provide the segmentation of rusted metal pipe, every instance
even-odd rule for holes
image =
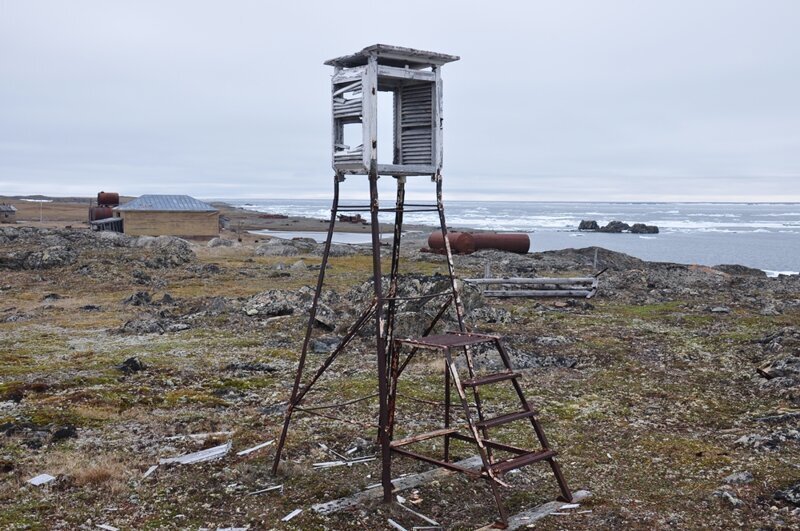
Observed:
[[[528,234],[522,233],[482,233],[448,232],[448,239],[454,251],[463,254],[469,254],[480,249],[494,249],[523,254],[527,253],[530,248],[530,238]],[[441,250],[445,247],[441,231],[435,231],[428,237],[428,246],[435,251]]]
[[[470,254],[476,250],[473,236],[469,233],[459,232],[448,232],[447,237],[453,252],[460,254]],[[441,231],[435,231],[428,237],[428,245],[433,251],[445,251],[444,240]]]

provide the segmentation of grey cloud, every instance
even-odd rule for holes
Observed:
[[[310,2],[278,4],[252,1],[220,2],[41,1],[0,3],[0,193],[89,194],[112,187],[123,193],[186,192],[205,197],[326,197],[330,194],[328,69],[321,61],[379,41],[459,54],[463,60],[445,67],[445,168],[448,197],[458,198],[616,200],[800,200],[800,38],[796,29],[800,5],[792,0],[686,2],[594,1],[572,2],[406,2],[401,14],[394,4]]]

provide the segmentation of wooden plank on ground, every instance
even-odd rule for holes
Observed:
[[[346,497],[323,503],[313,505],[311,509],[320,514],[330,514],[344,510],[364,503],[370,500],[383,498],[383,491],[380,487],[355,493]],[[436,468],[425,472],[392,480],[395,492],[397,492],[418,486],[433,480],[452,474],[453,472],[440,468]],[[482,462],[479,456],[472,457],[453,464],[468,468],[481,466]]]
[[[516,514],[509,518],[507,530],[510,531],[523,528],[557,511],[567,504],[566,502],[556,501],[552,501]],[[591,496],[590,492],[585,490],[581,490],[573,493],[573,503],[578,503]],[[492,529],[492,527],[488,526],[477,530],[482,531]]]

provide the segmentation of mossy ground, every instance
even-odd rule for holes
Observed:
[[[322,518],[309,506],[360,490],[379,480],[378,462],[319,470],[312,463],[334,459],[317,445],[321,442],[341,453],[357,437],[372,439],[373,430],[324,418],[297,415],[288,442],[282,476],[268,474],[275,446],[239,458],[235,451],[277,437],[283,416],[273,407],[288,398],[306,319],[298,315],[244,329],[233,327],[225,315],[209,318],[205,325],[174,333],[127,336],[110,333],[141,311],[120,301],[142,287],[122,268],[116,275],[95,281],[60,270],[9,273],[2,307],[27,315],[25,320],[0,324],[0,420],[23,428],[1,439],[0,527],[12,529],[90,528],[105,522],[127,530],[243,526],[254,528],[345,529],[386,529],[386,517],[408,518],[390,507],[373,504],[352,512]],[[620,297],[604,300],[602,290],[592,309],[560,308],[551,302],[499,301],[514,317],[510,324],[476,323],[481,330],[511,335],[516,347],[578,359],[576,368],[525,369],[522,385],[536,408],[572,487],[593,491],[581,514],[549,517],[536,526],[543,529],[620,528],[718,528],[776,526],[771,493],[798,479],[799,448],[788,444],[779,451],[759,452],[733,444],[737,437],[760,430],[754,418],[792,407],[783,397],[758,390],[753,363],[755,340],[782,326],[800,326],[797,311],[769,317],[740,308],[727,315],[709,314],[692,299],[639,305]],[[290,265],[296,258],[254,257],[243,249],[198,249],[198,263],[219,266],[217,275],[198,275],[185,268],[158,270],[156,296],[164,292],[188,302],[215,297],[247,297],[268,289],[295,289],[316,284],[317,270],[274,276],[276,263]],[[451,527],[464,529],[493,520],[494,511],[487,485],[453,476],[418,488],[417,510]],[[442,364],[431,354],[422,354],[409,367],[400,390],[398,436],[436,427],[443,411],[432,403],[442,399]],[[319,405],[375,393],[374,355],[360,339],[308,398]],[[558,492],[546,465],[537,465],[507,477],[514,488],[506,494],[511,512],[554,499]],[[370,278],[371,257],[332,258],[326,286],[342,292]],[[219,444],[231,438],[234,451],[219,461],[185,466],[162,466],[146,480],[142,473],[159,459]],[[735,511],[713,495],[728,474],[742,470],[753,472],[755,482],[732,489],[745,505]],[[511,411],[517,403],[509,388],[495,388],[482,394],[487,411]],[[519,422],[496,432],[495,439],[523,446],[532,442],[530,426]],[[357,422],[370,422],[376,410],[374,402],[358,402],[340,413]],[[276,372],[230,371],[225,368],[233,362],[259,362],[276,366]],[[412,262],[406,273],[445,273],[444,262]],[[116,367],[130,355],[142,359],[148,369],[125,375]],[[24,481],[42,472],[61,476],[50,486],[32,487]],[[51,433],[67,424],[78,428],[78,437],[52,443]],[[395,475],[425,470],[419,463],[396,459]],[[549,347],[535,345],[537,336],[565,336],[570,342]],[[175,436],[208,432],[234,432],[200,441]],[[455,458],[472,456],[472,449],[456,441],[451,449]],[[252,496],[248,493],[282,482],[283,490]],[[279,519],[297,507],[305,511],[286,525]],[[419,448],[441,453],[441,441],[428,441]],[[53,291],[65,297],[48,303],[42,298]],[[325,355],[312,354],[309,365],[315,367]],[[319,265],[319,258],[305,257],[307,266]],[[273,346],[273,337],[284,338],[284,346]],[[82,311],[87,304],[100,307],[98,311]],[[730,303],[721,292],[719,303]]]

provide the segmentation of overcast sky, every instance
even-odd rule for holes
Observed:
[[[329,197],[331,193],[329,79],[332,70],[323,61],[380,42],[456,54],[463,59],[444,67],[446,199],[583,200],[800,201],[800,0],[526,1],[279,2],[256,1],[86,1],[0,0],[0,194],[92,195],[101,189],[134,196],[145,193],[186,193],[201,197]],[[367,186],[356,178],[348,178],[346,195],[362,195]]]

